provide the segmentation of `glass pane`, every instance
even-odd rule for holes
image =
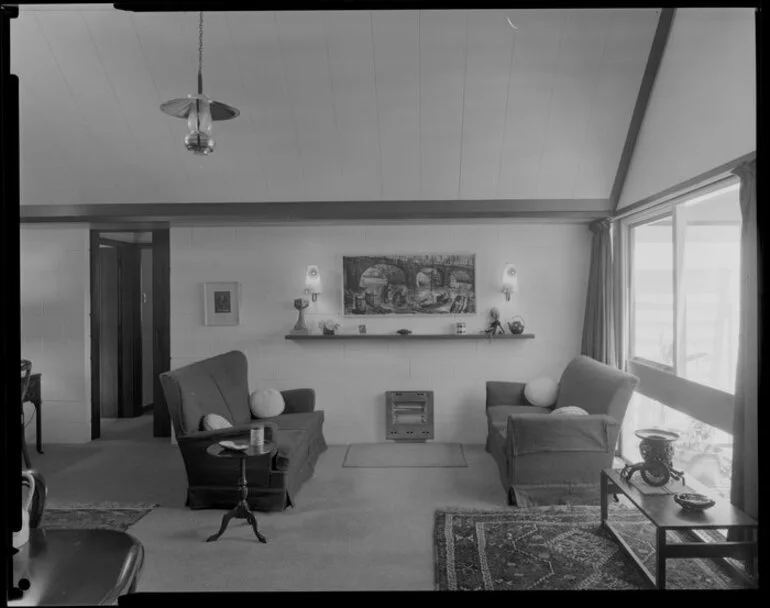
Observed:
[[[673,274],[673,235],[672,220],[670,215],[662,220],[630,228],[632,253],[631,258],[632,316],[633,322],[631,334],[631,355],[667,365],[673,365],[673,331],[674,325]]]
[[[740,245],[741,217],[737,186],[719,192],[707,199],[682,207],[678,219],[685,223],[683,282],[684,310],[684,339],[681,346],[684,364],[677,372],[681,377],[734,394],[735,376],[738,346],[740,279]]]
[[[621,455],[631,463],[636,463],[642,461],[638,448],[640,439],[634,434],[637,429],[656,427],[672,430],[680,433],[680,437],[675,443],[674,468],[685,471],[685,482],[689,478],[695,479],[719,496],[729,500],[731,477],[733,440],[732,435],[708,425],[650,398],[635,392],[628,409],[621,432]]]

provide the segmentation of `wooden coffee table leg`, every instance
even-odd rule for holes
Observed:
[[[601,497],[600,495],[601,515],[601,525],[604,526],[606,521],[608,517],[608,480],[607,476],[603,470],[600,474],[600,489]]]
[[[662,590],[665,589],[666,577],[666,530],[663,528],[657,528],[656,533],[656,577],[655,581],[657,588]]]

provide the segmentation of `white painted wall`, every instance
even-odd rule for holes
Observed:
[[[90,413],[89,240],[88,227],[33,226],[25,225],[20,230],[21,250],[21,356],[33,362],[33,372],[42,372],[43,443],[80,443],[90,441]],[[25,429],[28,440],[33,442],[35,423],[34,419]],[[30,420],[34,408],[27,404],[24,409],[26,419]]]
[[[619,208],[629,205],[748,153],[756,150],[756,100],[755,21],[753,8],[679,8],[676,12],[666,49],[660,67],[619,204]]]
[[[313,387],[317,393],[317,407],[326,411],[325,435],[329,444],[384,441],[384,391],[416,388],[435,391],[435,440],[482,444],[485,438],[484,383],[489,379],[525,381],[543,373],[558,378],[568,361],[579,353],[590,255],[590,232],[584,224],[497,224],[477,225],[383,225],[235,227],[180,227],[171,229],[171,368],[235,349],[244,351],[249,360],[249,389]],[[306,265],[319,264],[325,292],[305,313],[316,333],[318,319],[338,318],[345,330],[353,333],[361,318],[342,317],[342,255],[373,253],[424,253],[465,252],[476,253],[478,306],[477,315],[433,317],[366,318],[369,333],[389,333],[406,326],[417,333],[451,332],[456,321],[462,318],[474,332],[485,328],[490,307],[498,306],[506,319],[520,313],[526,321],[526,331],[536,334],[535,340],[490,342],[335,342],[303,343],[284,340],[298,316],[291,302],[302,294]],[[241,283],[240,325],[232,327],[203,326],[203,285],[207,281],[237,281]],[[505,262],[516,263],[520,277],[520,294],[507,303],[498,288]]]

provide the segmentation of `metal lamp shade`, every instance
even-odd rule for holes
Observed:
[[[164,113],[177,118],[187,119],[191,108],[199,96],[190,94],[186,97],[172,100],[163,103],[160,108]],[[226,104],[208,99],[210,106],[211,121],[220,121],[233,119],[239,116],[239,110]]]

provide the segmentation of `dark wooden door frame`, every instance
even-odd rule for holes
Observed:
[[[153,394],[154,401],[153,416],[153,434],[157,437],[170,437],[170,419],[158,378],[159,374],[170,369],[170,276],[169,253],[169,228],[151,230],[153,239],[152,244],[124,242],[99,236],[101,232],[115,232],[116,228],[111,226],[108,231],[93,226],[90,231],[90,246],[89,250],[91,285],[90,293],[91,397],[91,439],[100,438],[101,408],[99,390],[100,367],[99,360],[99,301],[100,287],[98,261],[98,251],[100,243],[116,246],[119,251],[135,252],[135,256],[125,255],[118,257],[130,266],[134,265],[130,260],[135,257],[137,272],[119,273],[119,278],[129,276],[129,280],[138,281],[139,252],[141,248],[150,246],[153,251]],[[142,399],[133,399],[134,406],[131,412],[127,412],[121,400],[124,392],[136,396],[141,395],[141,335],[140,308],[138,300],[135,305],[130,307],[131,317],[127,320],[133,327],[131,345],[123,344],[123,331],[119,332],[119,357],[128,356],[139,373],[133,373],[131,387],[119,379],[121,397],[119,405],[121,415],[142,415]],[[122,232],[146,232],[147,229],[128,228],[116,230]],[[123,365],[119,365],[119,374],[122,374]]]
[[[98,259],[99,239],[99,231],[91,229],[89,233],[90,296],[90,350],[91,384],[91,439],[98,439],[100,435],[101,405],[99,380],[101,371],[99,351],[100,337],[100,317],[99,313],[101,285],[100,270]]]
[[[153,303],[153,433],[154,437],[171,437],[171,421],[165,398],[159,378],[160,374],[170,370],[170,229],[152,229],[152,269]]]

